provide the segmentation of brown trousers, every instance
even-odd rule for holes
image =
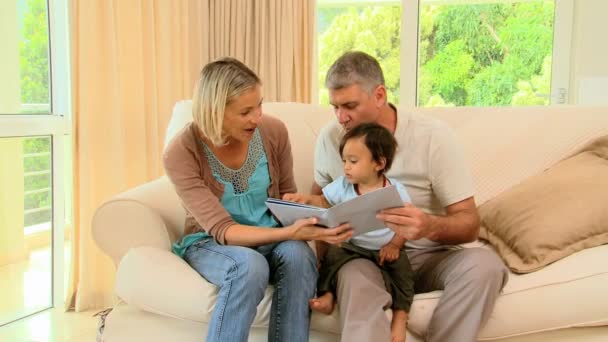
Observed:
[[[410,265],[406,252],[402,250],[398,259],[392,262],[384,262],[382,266],[379,266],[379,251],[375,250],[369,250],[350,243],[344,243],[339,247],[330,245],[319,271],[319,275],[317,287],[317,293],[321,295],[326,292],[330,291],[336,295],[336,276],[340,268],[349,261],[361,258],[369,260],[378,265],[385,283],[385,288],[390,292],[392,300],[392,309],[397,310],[402,310],[409,312],[414,296],[414,274]]]

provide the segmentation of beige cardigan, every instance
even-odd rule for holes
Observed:
[[[204,231],[212,235],[219,244],[226,244],[225,233],[230,226],[237,224],[223,207],[220,202],[224,189],[223,185],[215,179],[208,164],[205,150],[201,144],[197,133],[198,129],[194,123],[190,123],[175,135],[167,147],[163,156],[163,162],[165,170],[187,212],[184,233],[185,235],[200,231]],[[296,192],[293,170],[293,162],[287,129],[281,121],[274,117],[263,115],[259,127],[268,163],[271,181],[268,191],[269,197],[278,198],[285,193]]]

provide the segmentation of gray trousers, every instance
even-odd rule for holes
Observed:
[[[415,275],[415,289],[417,294],[437,290],[444,290],[431,318],[425,341],[436,342],[476,342],[479,330],[487,320],[493,309],[495,301],[508,278],[508,270],[498,256],[492,251],[480,248],[460,249],[448,249],[441,247],[422,249],[407,249],[408,256]],[[369,260],[359,259],[348,262],[338,272],[337,294],[342,330],[341,341],[391,341],[390,323],[383,309],[391,306],[391,296],[386,290],[383,278],[378,267]]]

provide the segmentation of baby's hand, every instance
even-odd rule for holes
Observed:
[[[289,201],[306,204],[309,204],[310,200],[308,195],[304,194],[296,193],[287,193],[282,196],[283,201],[284,200]]]
[[[398,259],[400,254],[400,248],[393,244],[389,243],[388,243],[380,249],[379,256],[379,265],[382,266],[385,260],[387,262],[392,262]]]

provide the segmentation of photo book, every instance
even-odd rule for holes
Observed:
[[[364,194],[347,201],[326,209],[299,203],[270,198],[266,201],[266,205],[283,226],[287,226],[293,224],[296,220],[311,217],[315,217],[319,218],[318,225],[328,227],[334,227],[349,222],[354,231],[354,236],[387,227],[384,223],[376,218],[376,214],[381,210],[391,208],[404,206],[404,202],[401,197],[395,185],[387,186]]]

